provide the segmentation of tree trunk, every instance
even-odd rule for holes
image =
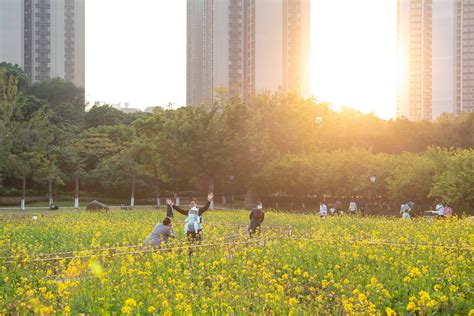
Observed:
[[[211,176],[209,178],[209,190],[207,191],[211,192],[214,192],[214,178],[215,177]],[[214,200],[211,200],[210,205],[210,210],[214,210]]]
[[[50,180],[48,180],[48,192],[49,202],[49,206],[52,206],[54,204],[52,190],[52,181]]]
[[[176,170],[175,175],[175,179],[176,183],[175,188],[175,196],[174,194],[175,201],[175,205],[180,206],[179,190],[178,173]]]
[[[130,206],[133,207],[135,206],[135,180],[136,176],[134,172],[132,175],[132,188],[131,199]]]
[[[159,182],[157,179],[156,184],[156,195],[157,207],[160,207],[161,206],[160,199],[160,191]]]
[[[75,209],[79,208],[79,172],[76,173],[75,181],[75,185],[74,202],[74,207]]]
[[[222,204],[225,205],[226,205],[225,187],[225,177],[223,177],[222,184]]]
[[[21,210],[25,210],[26,193],[26,176],[23,176],[22,183],[22,193],[21,206]]]

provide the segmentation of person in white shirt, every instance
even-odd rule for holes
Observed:
[[[436,212],[439,217],[444,217],[444,206],[440,203],[439,202],[436,206],[436,209],[435,214]]]
[[[356,202],[352,201],[351,201],[349,205],[349,210],[348,208],[349,214],[355,214],[357,211],[358,210]]]
[[[324,202],[320,202],[320,217],[323,218],[327,217],[327,207],[325,203]]]
[[[409,219],[411,218],[410,214],[411,210],[409,203],[403,203],[402,205],[401,203],[400,213],[402,214],[402,218],[405,219]]]

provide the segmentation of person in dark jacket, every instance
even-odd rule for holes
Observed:
[[[197,223],[198,226],[196,230],[192,229],[186,231],[187,238],[191,241],[202,241],[202,217],[203,213],[207,211],[214,196],[212,192],[208,194],[208,199],[206,203],[203,207],[197,207],[197,198],[192,198],[190,201],[190,209],[186,210],[175,205],[171,199],[167,199],[167,214],[173,214],[174,210],[181,214],[189,217],[190,213],[198,212],[199,218],[199,223]]]
[[[263,209],[262,202],[258,203],[256,208],[252,209],[249,215],[250,223],[248,227],[248,231],[250,236],[252,236],[259,233],[261,224],[263,223],[265,217],[265,213]]]

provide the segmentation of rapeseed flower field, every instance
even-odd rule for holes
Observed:
[[[155,225],[163,219],[165,212],[148,210],[114,211],[108,213],[62,212],[33,218],[4,216],[0,222],[0,314],[12,313],[69,314],[85,313],[98,314],[108,313],[177,315],[204,314],[362,314],[383,315],[474,314],[472,249],[474,241],[473,221],[467,217],[431,221],[424,218],[407,221],[391,218],[341,216],[323,219],[313,215],[267,212],[261,235],[251,238],[244,232],[249,213],[242,211],[209,211],[204,217],[204,242],[189,250],[181,224],[184,217],[178,217],[174,225],[178,237],[164,250],[152,252],[140,247]]]

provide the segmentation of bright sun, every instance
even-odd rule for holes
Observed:
[[[179,106],[185,104],[186,90],[186,0],[170,1],[141,0],[131,5],[129,0],[102,0],[89,2],[86,8],[86,88],[89,100],[97,100],[113,102],[130,102],[131,106],[142,107],[167,104],[171,102]],[[365,112],[373,112],[384,118],[394,117],[396,108],[397,63],[396,0],[312,0],[311,31],[311,93],[320,101],[328,101],[337,107],[350,106]]]
[[[396,0],[337,0],[313,0],[312,5],[312,15],[311,92],[320,101],[327,101],[337,106],[350,106],[365,112],[374,112],[378,115],[385,118],[394,117],[396,109],[397,83],[398,68],[397,57]]]

